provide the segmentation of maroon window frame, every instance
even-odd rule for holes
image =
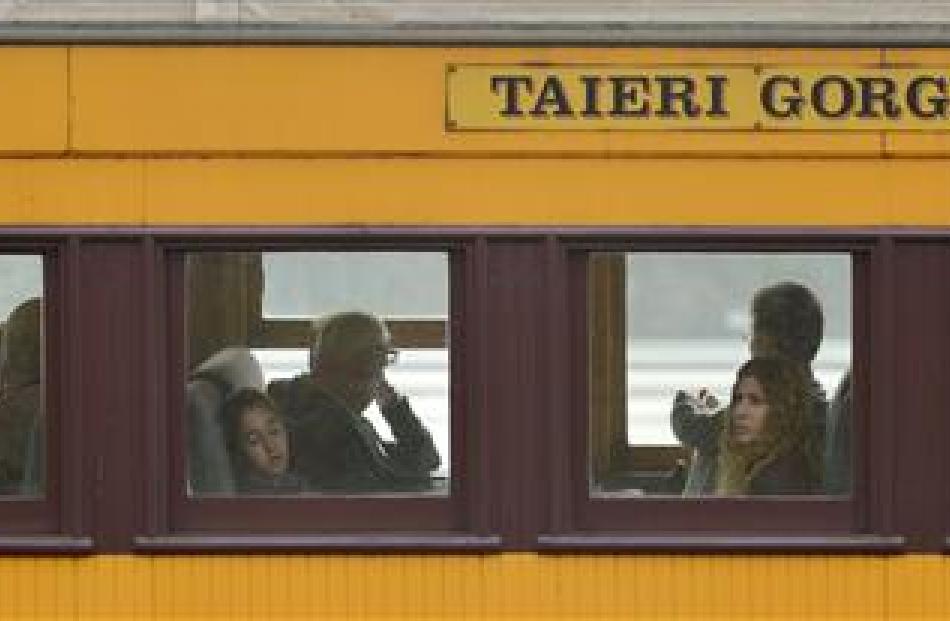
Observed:
[[[894,452],[888,445],[893,424],[888,363],[896,359],[890,305],[895,294],[893,240],[868,235],[775,230],[685,230],[661,231],[618,231],[596,236],[568,237],[549,245],[550,272],[561,279],[551,293],[552,307],[564,309],[553,319],[552,333],[568,334],[569,347],[564,355],[551,357],[554,385],[563,387],[553,413],[558,421],[549,437],[552,455],[568,455],[568,459],[552,459],[551,516],[548,531],[537,538],[542,549],[576,548],[689,549],[832,549],[836,548],[895,549],[906,543],[897,534],[893,513]],[[852,359],[855,388],[853,410],[864,414],[853,417],[853,491],[848,498],[749,498],[591,497],[588,479],[589,443],[587,261],[591,252],[633,252],[637,251],[748,252],[849,252],[853,261],[853,326]]]
[[[342,231],[312,235],[282,235],[262,238],[259,234],[229,232],[224,236],[160,239],[154,244],[155,284],[164,312],[154,317],[157,337],[151,344],[166,363],[154,369],[164,390],[153,396],[148,435],[153,438],[148,451],[147,480],[156,487],[146,500],[146,523],[135,544],[138,549],[176,550],[342,548],[364,547],[403,548],[445,548],[494,547],[501,540],[492,533],[488,520],[484,473],[472,465],[484,461],[472,456],[484,445],[484,424],[475,413],[480,408],[477,387],[480,372],[477,309],[482,300],[478,275],[479,247],[470,240],[442,236]],[[436,251],[448,253],[450,270],[450,324],[451,481],[449,497],[376,496],[236,497],[188,497],[185,486],[184,388],[185,384],[184,317],[184,254],[204,251],[263,252],[296,251]]]
[[[890,319],[881,329],[889,331],[896,344],[895,360],[878,380],[885,382],[883,398],[892,403],[895,412],[889,436],[879,449],[891,451],[897,465],[894,482],[895,529],[906,537],[909,549],[917,551],[950,551],[950,476],[950,393],[947,389],[947,373],[950,368],[950,239],[945,232],[935,231],[930,234],[896,238],[891,242],[887,270],[895,286]]]
[[[83,502],[84,489],[91,483],[82,476],[84,455],[82,432],[84,405],[77,365],[80,355],[79,325],[85,312],[77,295],[78,284],[83,277],[79,256],[79,241],[73,238],[51,236],[45,231],[7,231],[0,240],[0,253],[42,256],[43,280],[44,429],[46,449],[44,493],[41,498],[6,496],[0,499],[0,550],[6,553],[86,553],[93,547],[88,518],[89,504]]]
[[[950,229],[781,227],[642,228],[638,229],[403,227],[258,229],[5,227],[0,235],[0,252],[44,255],[48,458],[45,500],[0,500],[0,551],[34,553],[246,551],[474,549],[724,552],[738,551],[873,552],[947,550],[950,519],[950,391],[945,390],[950,348]],[[304,511],[265,499],[188,499],[172,482],[183,481],[183,392],[183,286],[179,259],[185,252],[209,250],[428,250],[447,251],[452,258],[452,369],[454,494],[433,514],[414,520],[416,499],[318,499]],[[856,389],[853,437],[856,493],[849,500],[589,498],[587,478],[587,389],[586,256],[593,251],[845,251],[853,255],[853,365]],[[386,525],[372,520],[381,510],[397,516]],[[282,524],[271,516],[294,512]]]

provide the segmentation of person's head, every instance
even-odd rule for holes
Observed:
[[[254,389],[247,388],[238,391],[228,398],[222,408],[221,417],[223,430],[229,454],[237,475],[252,472],[268,477],[276,477],[286,472],[289,466],[290,456],[288,434],[285,424],[274,403],[264,394]]]
[[[810,363],[818,352],[823,335],[823,313],[819,301],[807,287],[793,282],[783,282],[758,290],[752,301],[752,330],[750,348],[752,357],[782,357],[803,363]]]
[[[820,480],[816,439],[811,432],[812,401],[809,375],[806,365],[786,358],[753,358],[742,366],[738,371],[720,442],[717,482],[717,492],[730,495],[749,493],[752,480],[761,469],[779,457],[794,451],[801,455],[804,468],[800,474],[813,486]]]
[[[744,364],[737,373],[728,414],[729,444],[744,445],[755,443],[763,445],[774,445],[802,434],[806,428],[811,407],[810,396],[810,381],[803,365],[784,358],[753,358]]]
[[[32,298],[19,305],[11,312],[4,325],[0,345],[0,385],[7,387],[24,386],[41,382],[42,364],[42,299]]]
[[[391,346],[389,331],[383,322],[373,315],[360,312],[346,312],[328,316],[315,324],[315,335],[310,362],[312,375],[322,384],[356,412],[362,412],[372,400],[383,377],[383,369],[394,360],[395,353]]]

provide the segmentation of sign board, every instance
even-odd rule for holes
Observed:
[[[932,67],[700,65],[482,65],[448,65],[446,79],[446,123],[449,130],[677,130],[950,131],[950,67]]]

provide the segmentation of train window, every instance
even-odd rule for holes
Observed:
[[[450,471],[449,341],[447,337],[449,272],[447,254],[440,252],[267,252],[259,253],[191,253],[186,258],[189,378],[187,383],[188,487],[191,495],[218,494],[257,495],[360,495],[365,494],[448,495]]]
[[[46,441],[44,371],[45,366],[43,257],[36,255],[20,255],[2,254],[0,258],[0,368],[0,497],[27,498],[43,497],[46,485],[45,472],[45,451]]]
[[[691,550],[685,539],[708,535],[738,537],[743,547],[757,537],[849,536],[883,520],[884,504],[874,504],[891,473],[890,459],[866,460],[870,445],[884,446],[888,413],[869,377],[884,370],[876,361],[891,360],[889,339],[869,337],[886,315],[887,293],[869,283],[885,281],[888,252],[885,242],[868,237],[830,238],[730,233],[725,231],[701,236],[633,234],[630,238],[565,239],[551,257],[564,262],[564,315],[551,323],[561,327],[571,344],[552,366],[568,380],[562,399],[553,402],[553,414],[570,433],[552,438],[552,453],[571,457],[550,467],[569,486],[555,486],[551,532],[538,538],[542,545],[593,545],[589,537],[632,537],[630,546],[650,546],[659,540]]]
[[[471,389],[457,379],[470,366],[465,348],[458,346],[471,310],[472,246],[460,240],[391,239],[374,244],[346,239],[269,241],[264,247],[248,243],[219,250],[200,241],[176,241],[158,249],[166,268],[161,288],[167,309],[165,332],[167,403],[156,408],[153,471],[169,473],[158,480],[149,514],[155,516],[151,536],[239,532],[265,536],[349,536],[354,533],[375,533],[397,538],[396,546],[405,545],[405,532],[431,538],[471,532],[468,510],[477,502],[472,481],[480,480],[460,468],[474,432],[464,430]],[[483,545],[482,540],[463,539],[462,547]]]
[[[851,257],[846,253],[734,253],[636,252],[591,254],[589,258],[590,410],[591,419],[590,486],[592,496],[784,496],[847,495],[850,487],[851,453],[848,394],[851,363],[852,301]]]

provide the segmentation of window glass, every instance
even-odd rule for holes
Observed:
[[[852,294],[851,258],[847,253],[639,253],[594,253],[589,259],[590,405],[591,418],[590,467],[593,495],[683,494],[689,496],[804,495],[849,493],[851,480],[850,391]]]
[[[33,497],[42,495],[45,487],[45,419],[44,415],[43,260],[39,255],[0,255],[0,317],[3,323],[0,327],[0,495]]]
[[[438,252],[245,252],[241,253],[192,253],[186,257],[189,378],[186,391],[189,489],[197,494],[446,494],[449,487],[450,440],[448,310],[448,254]]]

